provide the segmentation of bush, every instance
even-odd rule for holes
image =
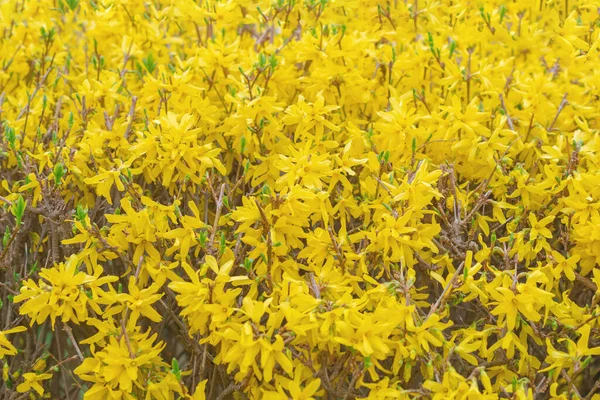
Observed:
[[[401,1],[367,0],[147,1],[6,1],[0,4],[2,67],[0,71],[0,357],[2,398],[218,399],[487,398],[541,399],[600,398],[600,292],[600,87],[600,14],[594,1]]]

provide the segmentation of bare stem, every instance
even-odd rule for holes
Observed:
[[[82,362],[84,361],[84,357],[83,354],[78,346],[77,342],[74,337],[72,331],[72,330],[69,326],[65,324],[63,328],[63,330],[68,334],[69,338],[77,353],[77,355]]]
[[[447,293],[450,289],[450,288],[455,282],[457,278],[461,272],[464,266],[464,261],[463,261],[455,272],[453,276],[444,289],[442,293],[436,302],[431,308],[425,320],[426,320],[432,315],[435,313],[442,303]]]

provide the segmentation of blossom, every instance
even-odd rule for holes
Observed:
[[[30,316],[32,325],[36,322],[40,324],[50,317],[53,328],[57,317],[63,322],[72,321],[76,323],[85,322],[88,317],[88,305],[95,313],[103,313],[99,306],[103,301],[104,292],[100,287],[105,284],[116,281],[117,277],[107,276],[100,277],[88,275],[78,270],[78,261],[77,256],[73,256],[65,263],[60,263],[51,268],[45,269],[40,272],[40,279],[37,283],[32,279],[25,281],[20,294],[14,297],[15,302],[26,301],[19,309],[21,314]]]
[[[17,354],[17,350],[14,346],[8,339],[6,335],[26,331],[26,327],[18,326],[11,329],[0,331],[0,359],[5,357],[7,355],[11,356]]]
[[[83,398],[141,399],[270,398],[445,398],[480,399],[585,396],[593,392],[600,297],[600,75],[598,5],[591,0],[539,1],[224,0],[80,1],[31,2],[8,0],[0,2],[2,64],[0,68],[0,317],[0,361],[5,397],[69,397],[75,381]]]

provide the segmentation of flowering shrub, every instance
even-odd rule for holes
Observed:
[[[0,236],[0,396],[4,399],[48,398],[123,399],[353,399],[497,399],[600,399],[600,7],[594,0],[548,1],[247,0],[243,1],[11,0],[0,2]]]

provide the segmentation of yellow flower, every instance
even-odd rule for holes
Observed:
[[[490,292],[491,297],[495,300],[496,307],[490,312],[494,315],[505,315],[508,330],[513,330],[516,324],[517,318],[520,312],[527,318],[533,321],[539,321],[541,318],[540,314],[536,311],[532,302],[533,298],[530,295],[516,294],[509,288],[500,287]]]
[[[141,315],[142,316],[147,318],[154,322],[160,322],[162,319],[161,315],[152,307],[152,304],[159,300],[164,295],[157,293],[161,288],[164,283],[164,280],[158,280],[148,287],[143,289],[139,288],[134,276],[129,276],[128,293],[120,293],[115,296],[116,300],[124,304],[122,305],[131,311],[130,317],[134,325]]]
[[[25,301],[19,310],[22,315],[28,315],[31,319],[31,324],[36,323],[40,324],[50,317],[53,328],[57,317],[63,322],[72,321],[76,323],[85,322],[88,317],[88,305],[95,313],[102,314],[99,304],[103,303],[104,292],[100,287],[105,284],[116,281],[116,277],[109,276],[99,277],[86,274],[78,270],[79,263],[78,258],[74,255],[65,263],[60,263],[51,268],[43,269],[39,274],[41,278],[37,284],[32,278],[25,281],[18,295],[13,299],[16,303]]]
[[[26,373],[22,376],[24,381],[16,387],[19,393],[26,393],[33,389],[41,397],[44,393],[44,389],[41,382],[45,380],[51,379],[54,375],[45,373],[41,374],[33,373]]]
[[[17,350],[11,343],[7,338],[6,335],[25,331],[27,329],[22,326],[18,326],[11,329],[0,331],[0,359],[4,358],[7,355],[12,356],[17,354]]]
[[[554,221],[555,217],[551,216],[546,217],[538,221],[536,216],[534,213],[530,213],[528,217],[531,227],[530,236],[530,240],[534,240],[540,235],[546,238],[552,238],[552,232],[546,226],[553,221]]]
[[[1,51],[0,85],[0,330],[0,361],[5,390],[27,390],[21,397],[67,396],[73,367],[85,399],[168,400],[231,396],[250,399],[367,398],[495,399],[500,394],[521,400],[540,394],[563,399],[589,395],[594,385],[597,329],[600,312],[600,37],[598,1],[344,0],[196,0],[0,1]],[[26,323],[39,326],[24,333]],[[47,368],[65,373],[45,375]]]
[[[149,334],[137,335],[137,338],[121,336],[119,340],[113,336],[109,340],[106,347],[87,358],[83,362],[74,372],[82,379],[94,383],[94,387],[86,394],[86,398],[91,397],[104,389],[103,386],[127,394],[133,393],[134,385],[138,387],[146,380],[145,372],[165,365],[159,356],[164,347],[164,344],[153,345],[156,339],[156,335],[149,336]]]
[[[316,395],[320,392],[321,382],[320,378],[306,377],[301,366],[299,366],[294,370],[293,379],[289,379],[282,377],[280,378],[281,384],[280,384],[289,394],[293,399],[298,399],[307,400],[314,399]]]
[[[567,338],[563,339],[559,339],[559,343],[561,342],[566,344],[567,352],[563,352],[556,349],[548,338],[546,342],[549,349],[548,356],[545,361],[550,364],[547,368],[540,370],[540,372],[548,371],[557,368],[556,375],[560,374],[561,369],[570,367],[576,362],[587,356],[596,356],[600,355],[600,347],[589,348],[589,342],[591,327],[588,325],[584,325],[577,331],[581,335],[577,343]]]

